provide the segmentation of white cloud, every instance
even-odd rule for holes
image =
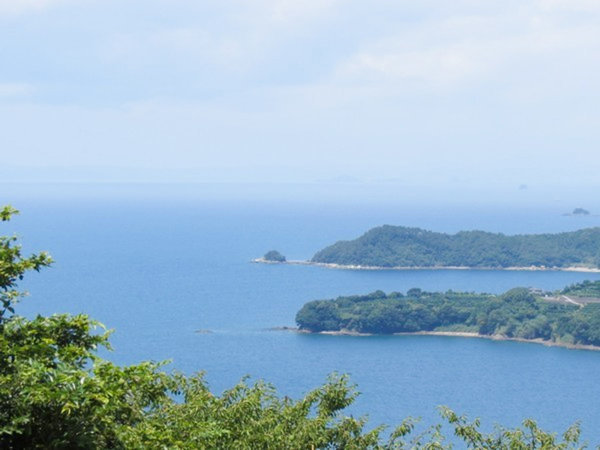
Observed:
[[[384,81],[405,80],[422,81],[438,83],[445,83],[463,79],[479,70],[473,55],[469,53],[466,48],[452,47],[418,50],[390,50],[382,52],[362,52],[355,55],[348,61],[341,65],[338,72],[342,77],[347,76],[353,79],[365,81]]]
[[[60,3],[64,3],[69,0],[0,0],[0,14],[18,14],[34,12],[38,12]]]
[[[287,24],[301,20],[314,19],[327,14],[336,6],[341,2],[338,0],[267,0],[262,2],[262,8],[264,8],[267,15],[273,22]]]
[[[19,97],[30,95],[34,90],[33,86],[29,84],[25,83],[0,83],[0,99],[4,98]]]
[[[600,13],[600,3],[596,0],[537,0],[536,6],[544,10],[557,11],[566,12],[564,11],[573,12],[583,12]]]
[[[415,82],[425,85],[450,87],[481,83],[501,82],[506,77],[517,82],[534,82],[551,78],[555,82],[573,75],[568,73],[569,66],[560,65],[564,61],[597,71],[600,66],[591,57],[600,51],[600,29],[597,25],[598,15],[579,15],[575,18],[566,18],[564,14],[566,3],[558,0],[547,0],[511,8],[500,14],[495,11],[479,15],[472,15],[464,11],[456,11],[445,17],[436,17],[403,27],[389,35],[375,37],[363,43],[357,52],[337,66],[332,82],[349,81],[355,83],[405,84]],[[589,11],[600,12],[600,2],[575,2],[575,6]]]
[[[201,28],[182,27],[180,28],[164,28],[147,32],[116,33],[109,37],[102,46],[101,54],[106,61],[129,66],[144,65],[158,63],[165,67],[176,61],[183,61],[189,69],[194,70],[200,62],[215,64],[225,66],[237,63],[244,52],[241,43],[235,39],[216,36]]]
[[[28,100],[19,112],[19,101],[33,91],[32,85],[13,83],[0,84],[0,108],[5,128],[3,148],[14,147],[13,162],[25,165],[28,160],[62,164],[99,165],[115,159],[128,166],[167,167],[171,166],[222,167],[251,172],[267,162],[279,167],[295,166],[284,175],[304,177],[316,167],[334,171],[346,163],[349,173],[391,176],[418,165],[439,174],[460,169],[460,160],[492,178],[498,167],[509,173],[525,173],[523,154],[532,168],[542,161],[538,175],[569,164],[569,154],[596,161],[599,123],[600,33],[600,1],[570,0],[424,0],[418,3],[407,0],[210,0],[156,0],[125,2],[101,0],[49,11],[31,27],[24,16],[0,33],[0,40],[13,39],[4,48],[5,80],[26,80],[45,89],[33,107]],[[60,0],[23,1],[32,10],[58,4]],[[545,153],[554,151],[563,155],[560,163],[551,163]],[[598,165],[573,162],[571,173]],[[10,3],[0,0],[0,11]]]
[[[297,34],[303,35],[313,24],[320,23],[335,12],[341,0],[234,0],[226,3],[226,7],[216,9],[214,20],[205,22],[192,19],[188,20],[179,20],[177,25],[156,22],[143,29],[125,29],[103,37],[101,50],[102,56],[108,62],[131,66],[158,63],[165,68],[171,63],[176,67],[187,66],[192,72],[203,64],[214,65],[221,69],[241,72],[259,66],[272,66],[277,62],[270,60],[271,52],[286,45]],[[210,66],[203,69],[210,70]]]

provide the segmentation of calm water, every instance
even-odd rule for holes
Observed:
[[[576,218],[560,216],[562,209],[478,209],[400,205],[364,206],[287,204],[283,202],[212,202],[196,198],[151,200],[98,198],[25,198],[9,199],[22,210],[22,215],[9,224],[2,224],[2,234],[19,232],[27,251],[48,249],[57,261],[54,267],[29,278],[26,284],[32,295],[20,306],[20,313],[86,312],[116,330],[112,338],[115,350],[109,357],[119,363],[172,359],[172,367],[189,373],[204,370],[214,392],[228,388],[246,374],[272,382],[282,393],[296,397],[322,383],[332,371],[349,373],[362,394],[351,412],[369,413],[372,424],[395,424],[408,415],[423,417],[425,422],[437,421],[437,405],[447,405],[472,417],[480,416],[488,428],[495,423],[517,425],[524,417],[536,417],[545,428],[561,431],[577,419],[582,421],[585,437],[593,443],[600,442],[600,385],[595,379],[600,373],[600,352],[576,351],[530,344],[438,337],[346,337],[301,335],[264,330],[272,326],[293,325],[296,311],[308,300],[375,291],[404,291],[415,286],[429,290],[461,290],[499,293],[516,286],[532,286],[551,290],[585,279],[600,279],[598,274],[542,272],[460,271],[389,271],[365,272],[304,267],[250,264],[249,260],[275,247],[291,259],[307,258],[320,248],[341,238],[354,238],[371,227],[385,223],[418,226],[445,232],[476,228],[511,233],[567,230],[600,225],[600,217]],[[212,334],[195,333],[200,329],[212,330]]]

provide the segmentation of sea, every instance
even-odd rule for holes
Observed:
[[[393,427],[409,416],[421,418],[423,425],[441,422],[438,409],[442,404],[472,419],[480,418],[484,430],[491,431],[495,424],[517,426],[526,418],[535,418],[542,428],[560,432],[579,420],[585,441],[600,444],[600,352],[550,347],[537,344],[439,336],[381,336],[361,337],[299,334],[272,328],[295,326],[295,313],[308,301],[376,291],[405,291],[416,286],[427,291],[467,291],[501,293],[518,285],[551,290],[588,279],[600,279],[600,274],[571,272],[468,270],[357,271],[293,265],[252,264],[251,260],[274,248],[290,259],[307,259],[320,249],[336,241],[356,238],[372,227],[384,224],[415,226],[442,232],[477,229],[510,234],[565,231],[600,225],[600,217],[593,214],[583,217],[562,215],[578,205],[560,201],[470,202],[457,197],[411,196],[401,190],[382,198],[361,188],[361,195],[330,195],[332,190],[343,191],[346,187],[287,187],[286,193],[271,186],[254,187],[211,185],[5,185],[0,186],[1,200],[18,208],[22,213],[9,223],[0,223],[0,235],[17,233],[26,253],[47,249],[56,261],[51,268],[29,275],[21,284],[31,293],[17,308],[18,314],[86,313],[114,331],[111,337],[113,350],[102,355],[119,364],[133,364],[148,360],[169,362],[165,369],[191,374],[203,371],[213,393],[221,393],[248,375],[251,383],[261,379],[273,384],[281,395],[297,398],[324,383],[331,373],[348,374],[360,395],[346,413],[356,416],[368,415],[368,427],[384,424]],[[261,195],[276,190],[278,195]]]

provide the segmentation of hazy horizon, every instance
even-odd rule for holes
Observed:
[[[351,182],[323,182],[303,183],[251,182],[243,183],[221,182],[165,182],[161,183],[135,182],[34,182],[0,182],[0,196],[3,204],[12,204],[26,213],[28,205],[52,203],[56,200],[75,201],[98,201],[113,202],[118,199],[125,201],[159,202],[166,205],[185,203],[189,205],[205,203],[234,208],[239,204],[250,206],[287,204],[300,206],[304,208],[325,208],[330,212],[337,209],[357,208],[383,211],[407,208],[406,213],[431,210],[448,211],[454,209],[455,214],[492,211],[510,216],[512,211],[549,212],[558,216],[571,213],[575,208],[583,208],[591,212],[590,221],[600,216],[600,200],[593,189],[538,187],[521,187],[489,186],[485,189],[462,184],[443,186],[413,185],[390,182],[371,183]],[[572,217],[574,223],[581,227],[596,226],[584,217]]]
[[[209,1],[197,3],[182,0],[137,2],[52,0],[19,2],[0,0],[0,55],[5,64],[0,80],[1,153],[0,180],[7,182],[171,182],[395,184],[405,186],[430,186],[434,191],[463,186],[486,197],[490,190],[542,190],[560,195],[560,189],[591,189],[600,187],[598,85],[600,62],[592,57],[600,48],[600,3],[587,0],[547,0],[472,2],[419,2],[312,0]]]

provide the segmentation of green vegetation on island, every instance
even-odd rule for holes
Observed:
[[[317,263],[324,263],[351,266],[364,266],[389,268],[396,267],[455,267],[488,268],[530,267],[560,268],[577,267],[600,268],[600,227],[584,229],[578,231],[553,234],[508,235],[479,231],[462,231],[455,234],[447,234],[406,227],[385,225],[370,230],[357,239],[349,241],[340,241],[316,253],[311,261]]]
[[[286,257],[276,250],[270,250],[272,251],[268,251],[263,257],[264,262],[265,261],[272,262],[286,262]]]
[[[351,332],[377,334],[428,332],[467,332],[482,335],[531,340],[536,339],[568,345],[587,345],[600,346],[600,303],[591,303],[584,306],[560,301],[560,297],[551,297],[548,293],[546,298],[534,295],[528,288],[515,288],[501,295],[480,294],[448,291],[444,293],[425,292],[418,289],[411,289],[406,294],[394,293],[387,295],[380,290],[368,295],[343,297],[332,300],[313,301],[305,304],[297,314],[296,319],[299,329],[314,332]]]
[[[27,272],[48,266],[53,262],[46,252],[24,257],[15,237],[0,237],[0,449],[38,449],[205,449],[404,449],[415,448],[444,449],[452,447],[444,438],[439,424],[415,435],[415,422],[409,418],[384,437],[383,426],[365,430],[366,419],[344,415],[344,410],[358,395],[345,376],[332,375],[326,384],[308,393],[297,401],[278,395],[272,386],[261,382],[250,385],[244,380],[219,396],[211,393],[202,375],[187,376],[164,372],[164,364],[147,362],[131,366],[119,366],[98,356],[98,348],[109,348],[108,333],[100,324],[85,315],[55,315],[30,319],[15,314],[15,305],[24,294],[16,286]],[[441,408],[442,419],[452,427],[456,438],[464,442],[463,448],[480,449],[579,448],[579,427],[576,423],[560,437],[540,429],[534,420],[525,420],[522,426],[512,429],[497,428],[493,433],[482,433],[478,419],[471,422],[446,408]],[[8,206],[0,210],[0,221],[6,221],[18,212]]]
[[[569,297],[582,298],[593,298],[600,299],[600,281],[591,281],[587,280],[582,282],[571,285],[562,290],[560,293],[564,295],[568,295]]]

